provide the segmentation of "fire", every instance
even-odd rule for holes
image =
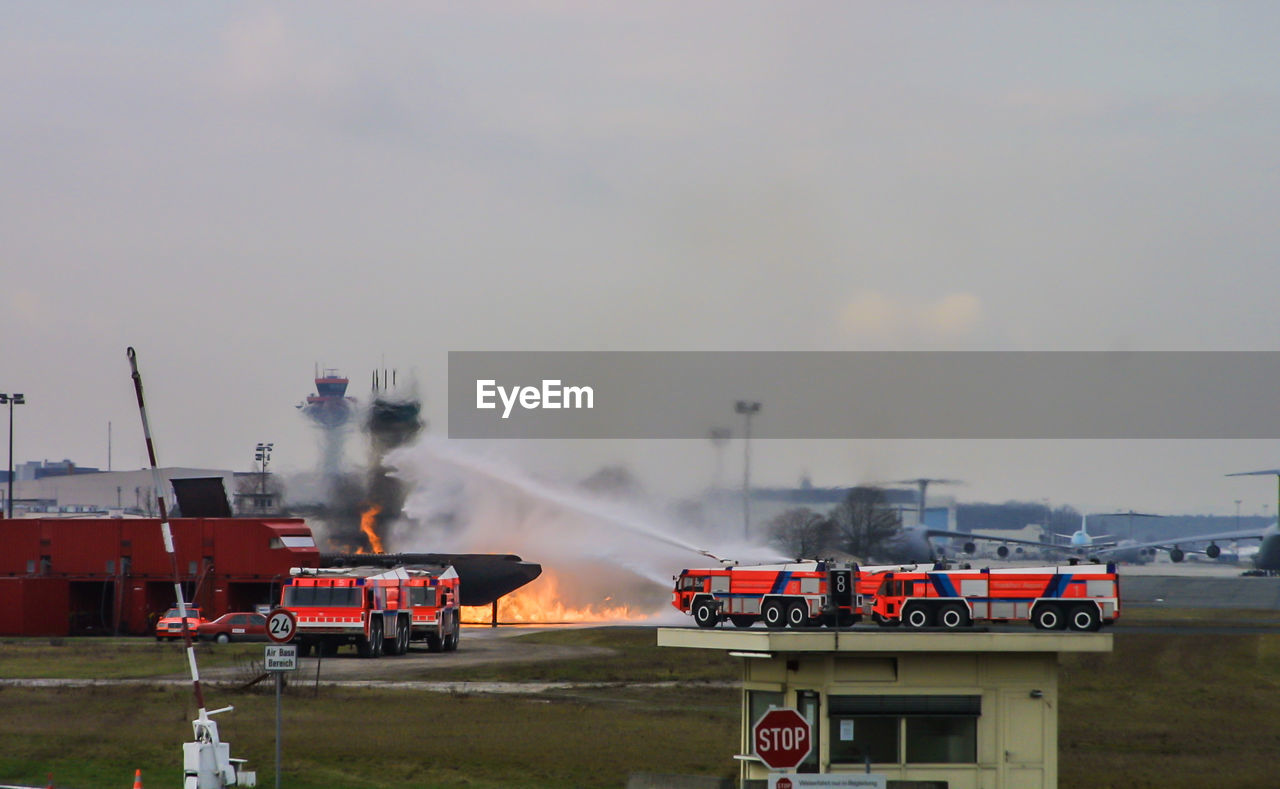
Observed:
[[[546,623],[640,621],[648,618],[649,614],[636,612],[626,605],[616,604],[611,597],[604,597],[599,604],[591,604],[576,608],[567,606],[562,602],[558,579],[555,574],[544,569],[542,575],[533,582],[499,599],[498,604],[498,621],[505,623]],[[491,606],[462,607],[462,621],[469,623],[490,623],[492,616]]]
[[[382,508],[378,505],[373,505],[362,514],[360,526],[362,532],[365,534],[369,541],[372,553],[384,553],[383,545],[381,539],[374,529],[375,520]],[[363,548],[356,553],[364,553]]]

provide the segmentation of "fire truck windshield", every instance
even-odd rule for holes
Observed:
[[[436,589],[433,587],[416,587],[410,587],[409,594],[409,601],[411,606],[417,607],[426,606],[428,607],[436,605]]]
[[[878,591],[879,595],[891,597],[902,596],[906,594],[905,587],[907,583],[903,581],[885,580]]]
[[[685,576],[680,579],[679,589],[684,590],[701,590],[703,587],[703,578],[699,576]]]
[[[290,586],[285,588],[284,606],[320,606],[343,607],[359,607],[362,602],[361,588],[353,587],[300,586]]]

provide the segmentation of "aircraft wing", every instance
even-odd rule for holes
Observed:
[[[1045,549],[1051,549],[1057,547],[1049,543],[1015,538],[1006,538],[962,532],[934,529],[925,529],[925,535],[930,538],[939,537],[949,537],[972,541],[982,540],[994,542],[1027,545]]]
[[[1261,529],[1230,531],[1182,537],[1176,537],[1159,541],[1111,546],[1095,551],[1100,554],[1148,548],[1161,548],[1167,550],[1175,546],[1181,546],[1189,543],[1245,540],[1254,539],[1261,540],[1266,536]]]

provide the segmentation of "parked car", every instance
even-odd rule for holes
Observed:
[[[157,640],[162,641],[166,639],[176,640],[182,638],[182,622],[179,610],[176,606],[167,611],[157,622],[155,634]],[[199,608],[187,606],[187,626],[194,638],[200,623],[204,622]]]
[[[198,628],[198,635],[201,640],[211,640],[220,643],[228,643],[232,641],[267,641],[266,628],[267,618],[261,614],[248,612],[234,612],[225,614],[213,620],[202,622]]]

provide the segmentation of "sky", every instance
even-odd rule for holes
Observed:
[[[303,472],[319,462],[316,434],[296,412],[318,366],[340,368],[361,398],[376,367],[415,377],[434,433],[443,430],[446,353],[465,350],[1279,350],[1280,216],[1280,10],[1270,3],[597,3],[556,1],[476,3],[0,3],[0,391],[27,395],[14,414],[14,461],[67,458],[89,466],[112,467],[137,468],[146,460],[124,349],[136,347],[161,464],[249,470],[256,442],[274,441],[273,469]],[[1223,479],[1223,473],[1280,466],[1275,441],[767,441],[752,447],[753,481],[790,486],[806,473],[819,486],[922,475],[965,479],[952,493],[964,500],[1047,499],[1083,509],[1234,513],[1274,505],[1274,483]],[[714,480],[715,451],[707,441],[529,442],[488,448],[549,477],[580,478],[603,463],[626,463],[652,491],[680,495]],[[725,477],[740,474],[741,442],[726,447]]]

